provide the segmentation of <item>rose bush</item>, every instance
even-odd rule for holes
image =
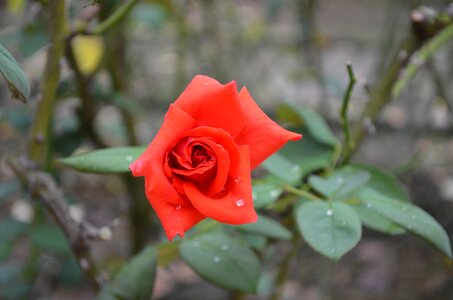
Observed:
[[[209,77],[197,75],[175,102],[171,104],[160,130],[146,150],[130,167],[133,176],[145,176],[145,187],[147,198],[160,219],[169,240],[178,234],[182,237],[187,230],[206,217],[228,224],[241,224],[255,222],[257,218],[252,199],[251,171],[290,140],[299,140],[302,135],[286,130],[270,119],[257,105],[245,87],[238,93],[235,81],[224,85]]]

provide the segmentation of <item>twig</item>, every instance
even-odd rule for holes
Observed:
[[[15,173],[16,175],[32,193],[46,208],[54,218],[69,240],[72,251],[76,258],[81,269],[91,281],[96,288],[100,287],[107,277],[106,273],[100,271],[93,258],[90,247],[90,240],[96,238],[109,239],[105,232],[107,227],[97,228],[86,222],[79,223],[71,217],[62,192],[57,186],[55,182],[50,175],[41,171],[30,170],[31,163],[24,159],[15,161],[7,160],[7,163]],[[116,226],[118,222],[114,222],[111,226]]]
[[[343,101],[340,113],[340,115],[344,136],[345,138],[343,147],[344,151],[343,159],[343,163],[348,163],[349,161],[351,152],[354,146],[353,144],[354,142],[351,137],[351,131],[349,121],[348,111],[351,94],[355,84],[357,80],[354,74],[351,63],[347,61],[346,65],[349,78],[349,83],[343,98]]]
[[[318,201],[323,200],[319,198],[311,193],[304,190],[298,189],[294,187],[289,185],[285,185],[284,187],[283,185],[283,189],[293,194],[304,197],[309,200]]]
[[[127,15],[134,6],[134,5],[138,3],[138,0],[132,0],[127,2],[122,5],[111,15],[100,23],[99,23],[97,27],[93,29],[92,34],[102,34],[114,27],[122,21]]]
[[[50,139],[49,134],[51,121],[54,109],[54,105],[60,72],[60,62],[64,49],[64,37],[66,25],[66,12],[65,1],[50,1],[49,6],[49,14],[50,43],[47,55],[47,60],[44,73],[42,91],[42,97],[36,112],[32,130],[29,148],[29,159],[42,166],[46,166],[48,162],[49,146]]]

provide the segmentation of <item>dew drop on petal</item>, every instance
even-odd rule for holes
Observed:
[[[214,256],[213,258],[213,262],[217,263],[221,261],[221,258],[217,256]]]
[[[243,199],[238,199],[236,202],[236,206],[240,207],[244,206],[245,203]]]
[[[175,205],[175,209],[178,210],[180,210],[182,206],[180,205]]]
[[[329,208],[326,212],[327,217],[328,216],[332,216],[333,215],[333,211],[330,209]]]
[[[239,183],[240,179],[239,175],[238,177],[235,178],[234,181],[236,184]]]

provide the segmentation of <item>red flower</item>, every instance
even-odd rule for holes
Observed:
[[[257,105],[245,87],[238,93],[235,81],[223,85],[209,77],[197,75],[177,100],[171,105],[165,117],[162,127],[146,150],[130,167],[134,176],[144,176],[147,198],[161,220],[167,236],[171,240],[177,233],[182,237],[186,231],[204,218],[209,217],[221,222],[231,224],[243,224],[257,221],[257,216],[253,206],[251,176],[251,170],[283,146],[287,141],[300,139],[302,135],[285,130],[269,118]]]

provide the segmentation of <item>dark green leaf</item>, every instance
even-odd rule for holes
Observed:
[[[410,198],[408,194],[396,177],[394,175],[387,171],[379,169],[373,166],[362,164],[353,164],[352,167],[359,169],[368,171],[371,175],[371,178],[366,185],[366,186],[375,190],[381,194],[394,199],[402,201],[410,202]]]
[[[75,169],[82,172],[103,174],[116,173],[124,173],[129,172],[129,165],[139,157],[144,151],[146,147],[120,147],[116,148],[108,148],[94,151],[58,160],[64,165]]]
[[[156,271],[157,253],[156,247],[152,246],[148,246],[124,265],[118,272],[111,281],[104,285],[102,289],[95,299],[100,300],[146,300],[150,299],[152,293],[155,275]]]
[[[0,222],[0,241],[5,240],[12,240],[16,238],[20,235],[24,233],[27,227],[27,225],[16,220],[11,218],[3,218]]]
[[[272,238],[288,240],[292,238],[291,232],[283,226],[277,222],[268,217],[261,215],[259,215],[258,221],[254,223],[246,224],[234,227],[238,229],[243,231],[257,234]]]
[[[266,159],[261,165],[266,168],[270,173],[282,179],[287,183],[295,183],[299,181],[302,177],[302,173],[301,169],[299,165],[294,164],[281,155],[277,153]]]
[[[377,211],[378,213],[404,228],[408,231],[417,235],[431,243],[436,248],[451,258],[452,254],[449,238],[442,226],[430,215],[420,208],[409,203],[396,200],[383,195],[372,189],[364,189],[358,198],[370,209]]]
[[[31,234],[30,232],[32,242],[39,247],[48,251],[59,253],[68,253],[69,249],[69,245],[67,240],[62,231],[55,225],[44,224],[42,225],[35,226],[31,228]]]
[[[263,250],[266,247],[267,243],[267,238],[261,235],[243,231],[239,232],[242,239],[253,248],[259,251]]]
[[[315,112],[311,110],[306,107],[300,105],[289,103],[281,105],[278,109],[279,118],[288,121],[292,121],[296,125],[302,125],[307,128],[313,138],[319,142],[323,144],[331,146],[335,146],[339,143],[322,117]]]
[[[10,180],[12,181],[5,182],[0,184],[0,203],[1,203],[5,200],[19,188],[19,182],[16,180]]]
[[[309,176],[309,184],[316,190],[323,195],[329,198],[340,197],[356,190],[363,186],[368,182],[370,178],[370,174],[366,171],[362,170],[357,170],[353,168],[349,167],[345,167],[332,172],[326,179],[316,175]]]
[[[288,143],[278,152],[293,163],[299,166],[303,175],[309,174],[313,171],[326,168],[330,164],[334,150],[333,147],[322,144],[318,142],[306,131],[298,129],[291,129],[294,131],[303,133],[303,138],[297,141]]]
[[[261,266],[259,261],[252,250],[239,241],[223,233],[207,233],[190,239],[186,239],[181,243],[180,250],[182,258],[201,276],[210,282],[224,288],[235,290],[247,293],[255,293],[259,278]]]
[[[23,71],[17,62],[11,54],[0,44],[0,74],[6,79],[9,88],[14,98],[16,98],[24,103],[30,95],[30,87],[27,79]]]
[[[296,218],[299,229],[303,237],[312,248],[330,258],[337,260],[356,245],[361,237],[361,222],[355,211],[349,206],[340,202],[333,202],[331,203],[318,201],[316,202],[309,202],[302,205],[296,209]]]
[[[276,200],[278,199],[282,192],[282,189],[272,184],[262,183],[258,184],[253,185],[253,196],[254,204],[255,208],[261,208],[266,206],[272,203]]]

